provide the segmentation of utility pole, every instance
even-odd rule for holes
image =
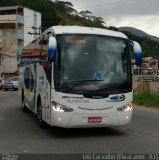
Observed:
[[[41,34],[41,30],[42,30],[41,26],[37,27],[33,26],[31,28],[35,31],[33,32],[28,32],[28,34],[36,36],[34,35],[40,35]],[[38,30],[38,31],[37,32],[37,30]]]

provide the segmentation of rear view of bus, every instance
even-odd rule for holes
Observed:
[[[44,77],[47,88],[43,92],[38,91],[39,86],[36,87],[35,98],[36,106],[34,112],[38,114],[39,97],[40,97],[41,115],[41,120],[52,126],[58,126],[66,128],[83,127],[95,127],[118,126],[127,124],[130,122],[132,115],[132,100],[133,96],[132,87],[131,58],[130,60],[130,42],[124,34],[107,30],[94,28],[71,26],[56,26],[44,32],[43,35],[48,35],[48,39],[46,45],[48,49],[48,66],[47,70],[41,63],[35,63],[37,71],[41,73],[36,75],[38,76],[36,84],[41,85],[41,77]],[[141,55],[141,50],[139,44],[135,52]],[[49,72],[51,76],[47,76]],[[24,98],[27,98],[26,94]],[[32,76],[34,77],[34,72]]]

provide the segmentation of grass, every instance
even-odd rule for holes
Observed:
[[[148,107],[158,108],[159,110],[159,95],[154,94],[150,93],[142,93],[138,94],[135,94],[134,97],[134,103],[140,105],[142,105]]]

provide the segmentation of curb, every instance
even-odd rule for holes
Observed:
[[[134,108],[140,109],[141,110],[154,112],[159,113],[159,109],[157,108],[148,107],[140,105],[138,105],[134,104]]]

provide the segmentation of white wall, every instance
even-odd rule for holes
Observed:
[[[17,57],[15,57],[3,56],[4,58],[2,62],[3,70],[2,72],[7,73],[16,73],[14,72],[18,69],[17,66]]]
[[[8,73],[14,73],[17,69],[17,54],[16,50],[17,44],[17,38],[16,29],[1,29],[0,32],[0,38],[2,41],[2,48],[0,48],[1,60],[1,64],[0,69],[1,67],[1,72]],[[3,56],[3,60],[2,58]]]
[[[0,15],[0,23],[4,23],[9,21],[10,22],[16,22],[16,15],[14,14],[10,15]]]
[[[34,40],[35,36],[33,35],[29,35],[28,32],[34,33],[33,32],[35,31],[31,28],[35,25],[34,18],[35,17],[34,14],[38,15],[37,16],[37,24],[36,28],[37,27],[41,26],[41,13],[37,12],[34,11],[30,9],[24,8],[24,46],[26,46],[28,44],[33,40]]]

